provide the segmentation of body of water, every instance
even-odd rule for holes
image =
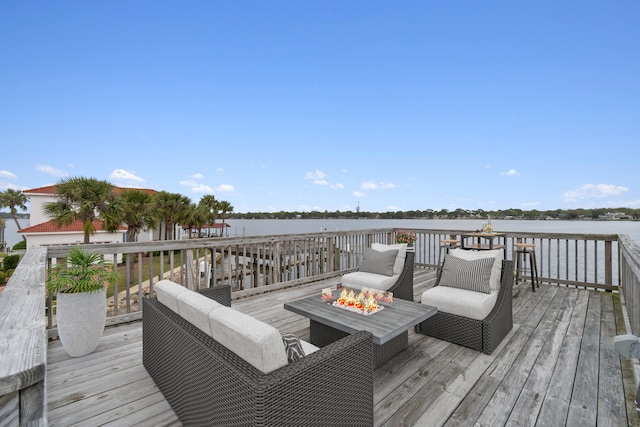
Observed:
[[[343,231],[384,228],[405,228],[449,230],[463,230],[474,231],[480,229],[486,220],[431,220],[409,219],[405,220],[389,219],[378,220],[374,219],[336,219],[300,220],[293,219],[289,220],[229,220],[228,236],[235,236],[308,233],[324,231]],[[494,231],[503,232],[579,233],[588,234],[629,234],[640,243],[640,222],[632,221],[563,221],[491,220]]]
[[[269,219],[264,220],[236,219],[226,221],[230,226],[227,230],[229,236],[257,236],[279,234],[313,233],[324,231],[345,231],[384,228],[406,228],[460,230],[474,231],[480,229],[484,220],[431,220],[409,219],[405,220],[389,219],[304,219],[277,220]],[[636,241],[640,242],[640,222],[632,221],[537,221],[515,220],[492,220],[492,225],[495,231],[504,232],[578,233],[607,234],[627,234],[632,236]],[[17,233],[15,222],[9,217],[5,222],[5,239],[8,245],[12,246],[22,239],[21,235]],[[29,225],[29,219],[19,219],[22,228]]]
[[[5,228],[4,233],[6,245],[9,248],[22,240],[22,235],[17,232],[17,228],[15,222],[12,218],[5,218]],[[19,217],[18,221],[22,229],[29,226],[29,219],[20,219]]]

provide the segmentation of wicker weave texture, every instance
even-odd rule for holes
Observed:
[[[398,298],[409,301],[414,301],[414,292],[413,281],[415,252],[407,252],[403,270],[398,280],[388,291],[393,292],[394,298]]]
[[[183,424],[189,426],[324,426],[332,425],[367,426],[373,425],[373,345],[370,332],[361,332],[348,336],[299,360],[268,374],[264,374],[153,298],[143,300],[143,364]]]
[[[490,355],[513,327],[512,304],[513,272],[513,261],[503,260],[501,276],[501,284],[496,303],[490,314],[481,321],[447,313],[440,312],[416,326],[415,331],[419,333],[472,348]],[[438,286],[441,274],[440,270],[435,286]]]
[[[406,331],[381,345],[373,344],[374,362],[375,369],[380,366],[403,350],[407,348],[408,344],[408,334]],[[320,322],[310,319],[310,342],[319,347],[323,347],[335,342],[349,335],[348,333],[342,331],[326,325]]]

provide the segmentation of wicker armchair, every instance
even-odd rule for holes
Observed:
[[[361,332],[346,337],[298,360],[267,374],[261,372],[193,325],[153,298],[143,299],[143,364],[181,421],[186,426],[283,426],[330,425],[373,426],[373,346],[370,332]],[[219,286],[201,291],[205,295],[230,307],[230,287]]]
[[[489,315],[484,320],[477,320],[439,311],[436,315],[415,326],[415,332],[458,344],[478,350],[490,355],[513,327],[512,304],[513,270],[513,261],[503,260],[502,266],[500,287],[496,303]],[[440,268],[435,287],[439,284],[442,272]]]

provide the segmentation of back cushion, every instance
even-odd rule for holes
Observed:
[[[398,251],[395,262],[393,270],[393,275],[399,275],[403,272],[406,256],[407,244],[395,244],[389,245],[377,243],[373,243],[371,248],[378,251],[385,251],[397,249]]]
[[[453,256],[447,254],[445,256],[440,279],[439,286],[459,288],[477,292],[487,293],[491,292],[489,281],[494,260],[490,258],[482,258],[477,260],[469,261]]]
[[[398,251],[397,249],[380,252],[370,248],[366,248],[364,254],[362,262],[359,271],[377,274],[387,276],[393,276],[394,272],[394,267]]]
[[[248,315],[231,308],[223,306],[219,309],[213,310],[209,313],[209,321],[213,338],[245,361],[264,373],[268,373],[283,366],[287,365],[288,361],[280,332],[275,328]]]
[[[450,249],[449,254],[465,260],[470,261],[485,258],[495,258],[491,272],[490,283],[491,290],[499,290],[500,287],[501,277],[502,262],[504,258],[504,253],[502,249],[482,251],[467,250],[461,249]]]
[[[158,301],[176,313],[180,314],[179,313],[177,301],[177,297],[180,293],[185,292],[190,290],[176,283],[169,280],[160,280],[155,286],[156,294]]]
[[[186,292],[182,292],[177,296],[178,314],[183,318],[191,323],[210,336],[212,336],[209,319],[209,313],[213,310],[223,307],[223,305],[212,299],[206,297],[196,292],[189,290]]]

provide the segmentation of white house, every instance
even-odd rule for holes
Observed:
[[[62,227],[56,226],[44,212],[45,203],[57,201],[54,185],[22,191],[29,200],[30,208],[30,225],[18,231],[27,238],[27,247],[81,243],[85,240],[81,222]],[[89,238],[91,243],[117,243],[125,241],[127,227],[121,226],[116,233],[104,230],[100,221],[95,221],[94,226],[97,232]],[[159,235],[158,230],[145,230],[138,233],[138,241],[142,242],[151,241]],[[113,191],[118,192],[134,189],[115,187]],[[155,193],[155,190],[145,189],[135,189],[151,193]]]

